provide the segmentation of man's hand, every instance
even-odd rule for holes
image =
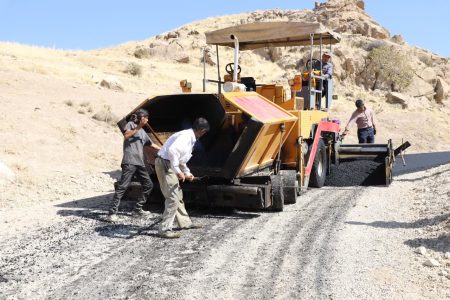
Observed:
[[[191,174],[185,174],[185,179],[190,182],[192,182],[194,180],[194,176]]]
[[[179,181],[184,182],[185,180],[185,175],[182,173],[177,173],[176,175],[179,180]]]

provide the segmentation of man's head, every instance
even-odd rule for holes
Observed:
[[[148,119],[149,114],[147,110],[142,108],[140,109],[139,109],[135,112],[132,114],[131,119],[134,122],[138,124],[142,118],[146,118]]]
[[[331,57],[331,54],[327,51],[325,51],[322,55],[322,61],[323,63],[327,63]]]
[[[361,111],[362,109],[363,111],[365,106],[363,100],[359,99],[355,101],[355,105],[357,108],[357,109]]]
[[[139,109],[134,113],[140,118],[141,117],[148,117],[149,115],[148,111],[145,109],[141,109],[143,108]]]
[[[200,138],[202,136],[210,130],[210,126],[208,121],[205,119],[201,117],[195,120],[192,127],[196,136],[196,138]]]

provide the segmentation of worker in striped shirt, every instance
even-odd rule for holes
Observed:
[[[356,123],[358,128],[357,135],[358,133],[358,140],[360,144],[365,143],[374,143],[375,141],[376,128],[374,118],[374,113],[372,109],[367,108],[362,100],[358,99],[355,103],[357,108],[352,114],[346,126],[342,136],[344,136],[348,133],[352,126]]]

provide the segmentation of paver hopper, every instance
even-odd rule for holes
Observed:
[[[135,109],[144,108],[148,110],[150,115],[149,124],[153,131],[163,143],[173,132],[189,128],[196,117],[206,117],[210,122],[211,130],[195,144],[192,158],[188,164],[192,172],[201,176],[206,179],[198,182],[184,184],[183,190],[186,198],[192,202],[206,202],[223,206],[261,208],[266,208],[283,205],[283,199],[276,199],[277,192],[273,190],[280,187],[280,176],[274,168],[280,155],[281,148],[297,119],[295,116],[255,92],[245,93],[223,93],[220,97],[215,94],[180,94],[159,96],[148,99]],[[225,113],[224,106],[231,106],[239,108],[239,112],[233,113]],[[118,123],[122,130],[127,121],[127,117]],[[278,182],[278,186],[274,186],[274,182]]]

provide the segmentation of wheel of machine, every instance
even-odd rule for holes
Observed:
[[[312,168],[310,176],[310,180],[309,185],[313,187],[319,187],[317,188],[323,187],[326,178],[327,160],[327,156],[325,144],[322,139],[321,139],[318,144],[318,145]]]
[[[296,202],[297,195],[298,189],[298,184],[296,172],[295,170],[281,170],[280,172],[284,185],[283,192],[284,190],[284,204],[295,204]]]
[[[317,59],[308,59],[305,65],[305,66],[307,69],[312,68],[315,64],[316,66],[319,65],[320,67],[320,61]]]
[[[280,173],[279,175],[271,175],[272,193],[272,210],[277,211],[283,211],[284,207],[284,189],[283,178]]]

